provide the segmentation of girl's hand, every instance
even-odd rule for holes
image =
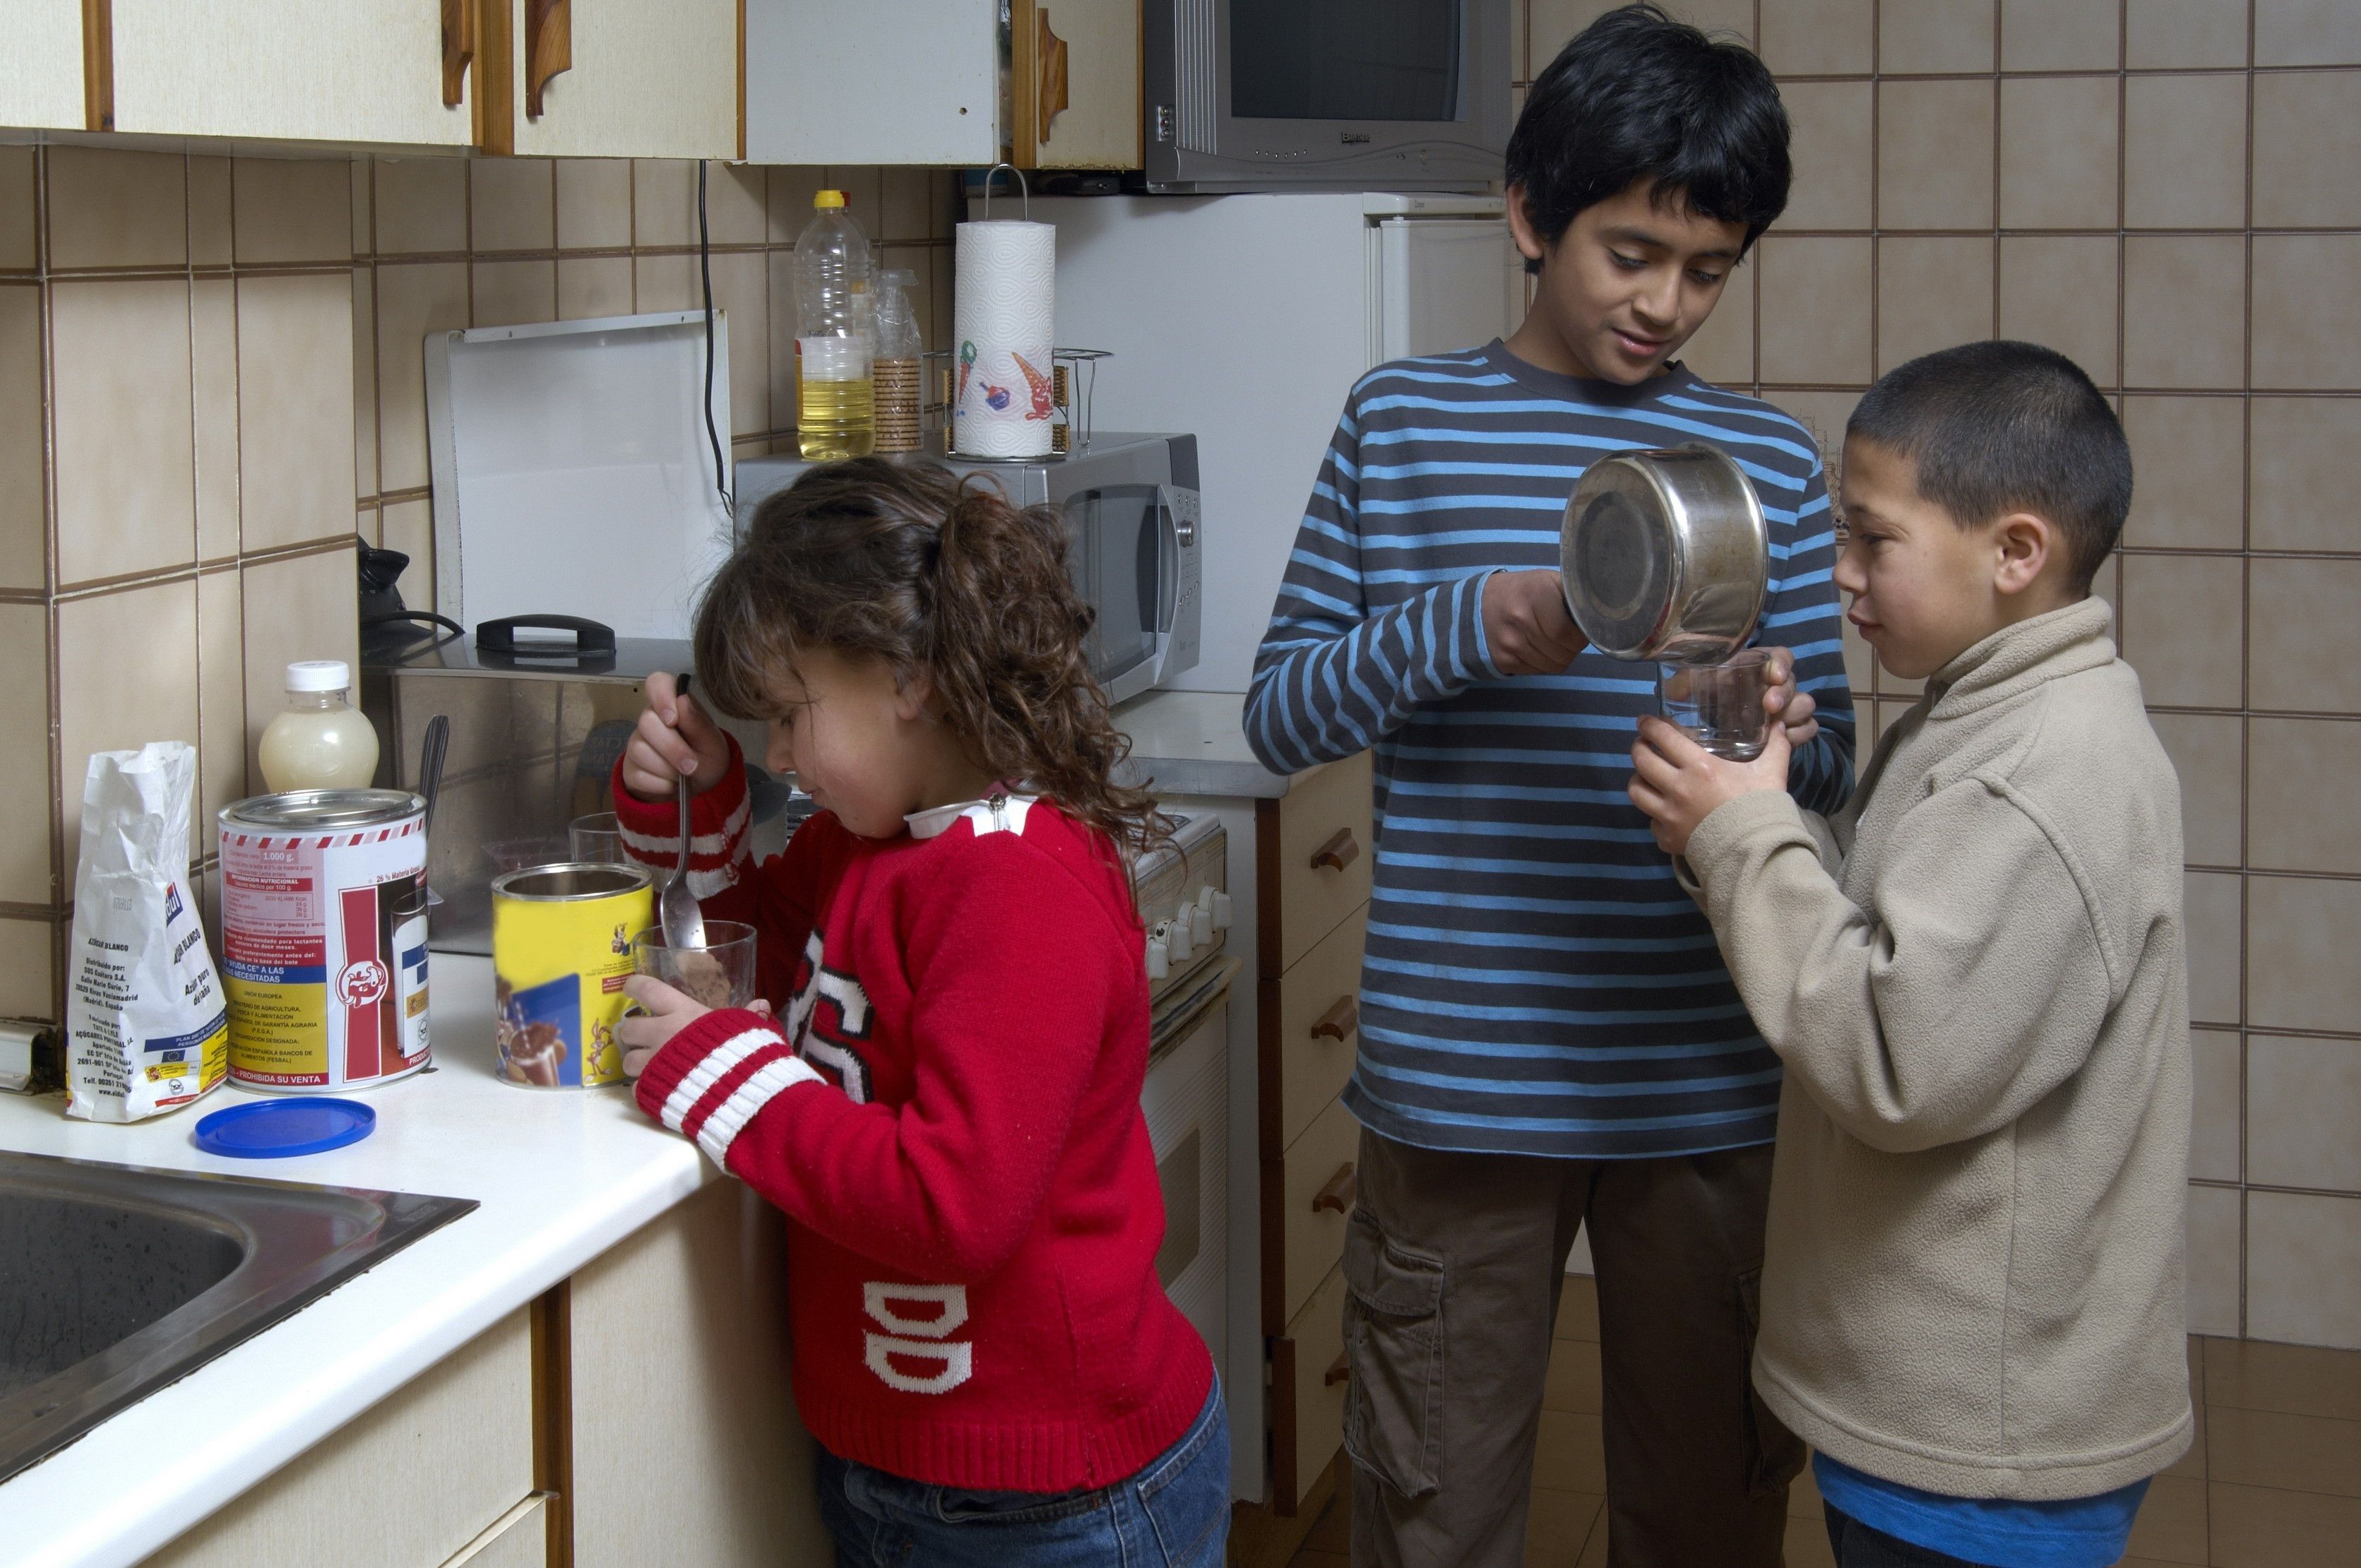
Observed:
[[[1656,843],[1671,856],[1684,856],[1693,832],[1716,808],[1741,795],[1759,791],[1784,791],[1792,745],[1787,727],[1773,723],[1764,751],[1752,762],[1741,763],[1713,755],[1676,726],[1657,716],[1641,718],[1638,738],[1632,749],[1635,774],[1627,790],[1632,802],[1650,817]]]
[[[640,1009],[625,1014],[615,1025],[619,1043],[624,1047],[623,1071],[627,1080],[640,1078],[655,1054],[684,1028],[710,1011],[674,987],[652,976],[634,974],[625,980],[624,992]],[[770,1003],[760,999],[749,1004],[749,1010],[767,1018],[774,1016]]]
[[[729,741],[694,697],[677,696],[674,675],[658,671],[645,680],[646,706],[622,759],[622,782],[629,792],[643,801],[660,802],[673,798],[679,777],[689,777],[693,793],[701,793],[721,781],[730,761]]]

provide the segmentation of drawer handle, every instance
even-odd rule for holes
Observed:
[[[1359,849],[1350,828],[1346,828],[1339,830],[1314,853],[1309,864],[1314,869],[1331,869],[1341,872],[1358,857]]]
[[[1312,1038],[1330,1038],[1341,1043],[1357,1030],[1357,1008],[1356,999],[1350,995],[1342,998],[1314,1021],[1309,1032]]]
[[[1327,1369],[1323,1376],[1323,1387],[1332,1387],[1339,1383],[1349,1381],[1350,1372],[1345,1352],[1340,1351],[1335,1360]]]
[[[1314,1213],[1326,1210],[1333,1210],[1341,1214],[1350,1210],[1356,1201],[1357,1180],[1354,1164],[1348,1161],[1343,1165],[1335,1174],[1313,1197],[1311,1207]]]

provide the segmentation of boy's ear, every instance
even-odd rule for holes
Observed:
[[[1994,587],[2004,596],[2021,594],[2041,578],[2045,569],[2056,556],[2061,543],[2054,527],[2036,513],[2019,512],[2004,515],[1991,526],[1996,552]]]
[[[1518,250],[1530,262],[1540,262],[1545,258],[1548,247],[1539,237],[1531,222],[1526,209],[1524,187],[1511,183],[1505,192],[1505,207],[1512,239]]]

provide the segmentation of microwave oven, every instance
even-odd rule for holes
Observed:
[[[1490,191],[1498,187],[1510,126],[1511,18],[1510,0],[1396,0],[1374,9],[1364,0],[1144,0],[1143,25],[1144,183],[1153,192],[1206,193],[1269,191]]]
[[[1067,528],[1069,574],[1095,614],[1091,650],[1093,671],[1115,703],[1170,683],[1199,662],[1202,613],[1202,520],[1195,437],[1184,434],[1101,433],[1071,455],[1021,460],[927,459],[996,484],[1016,506],[1053,508]],[[752,521],[762,500],[792,484],[812,466],[792,456],[743,458],[735,465],[735,505],[741,530]]]

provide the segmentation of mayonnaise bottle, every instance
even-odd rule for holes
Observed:
[[[305,789],[365,788],[372,783],[379,757],[379,740],[367,717],[350,705],[351,667],[344,661],[303,661],[290,663],[286,670],[287,707],[266,727],[258,758],[267,789],[274,793]]]

